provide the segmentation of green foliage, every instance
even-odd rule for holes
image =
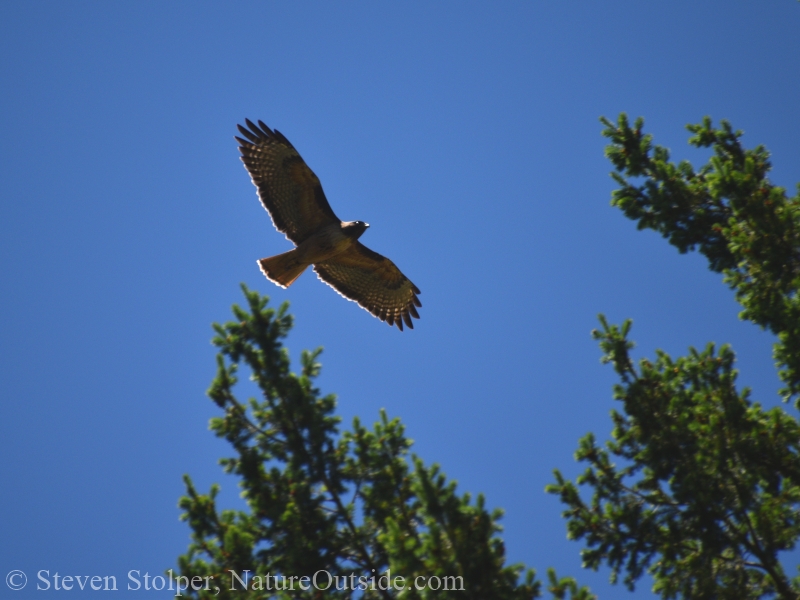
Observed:
[[[285,304],[276,311],[266,306],[268,299],[244,288],[250,310],[234,306],[235,321],[215,326],[214,344],[220,348],[217,375],[207,393],[225,414],[212,420],[211,429],[231,444],[236,454],[221,461],[226,471],[238,476],[249,511],[219,510],[216,505],[217,485],[207,494],[200,494],[186,476],[187,494],[179,502],[192,531],[192,543],[186,555],[179,557],[180,575],[189,579],[210,577],[221,590],[189,590],[194,598],[441,598],[519,600],[539,597],[541,584],[519,565],[504,566],[504,546],[497,536],[501,511],[486,511],[483,496],[459,495],[436,465],[427,468],[417,456],[409,456],[410,443],[398,419],[389,419],[383,411],[371,431],[355,419],[351,430],[340,433],[333,395],[322,396],[313,381],[320,371],[319,351],[303,353],[301,374],[291,373],[288,353],[281,343],[293,324]],[[322,571],[347,580],[349,589],[318,592],[306,580],[307,592],[295,580],[294,591],[264,591],[265,576],[311,576]],[[261,392],[261,398],[242,403],[234,396],[238,367],[244,363]],[[568,578],[560,580],[551,572],[549,586],[555,598],[590,599],[590,593]],[[386,572],[404,577],[406,589],[352,589],[360,577],[377,579]],[[439,590],[415,589],[416,577],[440,577]],[[252,589],[246,592],[229,572],[233,571],[243,580],[247,571]]]
[[[716,352],[713,344],[674,361],[661,351],[654,363],[643,358],[636,367],[628,356],[632,344],[627,339],[630,320],[621,327],[609,326],[601,316],[603,330],[594,332],[604,352],[604,361],[611,362],[623,381],[614,389],[614,397],[622,402],[625,412],[612,411],[612,440],[600,448],[591,433],[582,439],[575,458],[590,465],[576,481],[595,490],[591,502],[583,502],[576,485],[567,481],[556,471],[557,484],[548,487],[566,503],[569,538],[586,540],[584,565],[595,569],[605,561],[612,569],[614,581],[620,573],[626,573],[624,581],[631,588],[647,569],[655,579],[654,589],[665,598],[757,598],[777,592],[783,597],[796,597],[778,561],[778,552],[793,548],[800,531],[800,520],[797,509],[800,498],[800,425],[778,408],[767,411],[747,400],[748,391],[736,392],[733,352],[725,345]],[[619,458],[624,466],[614,465],[612,456]]]
[[[589,466],[574,484],[555,471],[556,483],[546,487],[567,505],[568,536],[587,542],[582,554],[585,566],[596,569],[605,562],[612,570],[612,582],[622,575],[629,589],[647,572],[654,578],[654,590],[664,598],[729,599],[773,597],[800,598],[800,579],[789,581],[779,560],[779,552],[794,549],[800,532],[800,424],[778,407],[767,411],[749,400],[749,390],[736,391],[733,351],[725,345],[717,351],[713,344],[675,360],[659,350],[655,361],[641,359],[636,366],[630,357],[629,320],[620,327],[608,324],[601,314],[602,330],[592,332],[603,350],[603,361],[611,363],[622,381],[614,388],[614,397],[622,403],[623,412],[612,411],[612,439],[600,448],[591,433],[580,440],[576,458]],[[800,310],[798,303],[800,197],[790,198],[765,178],[770,166],[765,149],[743,150],[737,133],[725,122],[715,130],[707,117],[701,125],[688,125],[693,146],[714,148],[711,161],[697,172],[686,162],[671,164],[667,150],[651,144],[651,136],[642,133],[643,120],[638,119],[632,129],[623,113],[616,127],[603,118],[604,133],[612,142],[605,152],[619,172],[611,174],[621,187],[613,193],[612,203],[642,227],[657,230],[682,252],[697,248],[708,258],[712,270],[722,272],[744,308],[741,316],[771,330],[780,338],[774,349],[786,387],[781,393],[787,399],[800,391]],[[578,492],[581,484],[593,490],[590,502]]]
[[[781,392],[786,400],[800,393],[800,298],[797,293],[800,283],[800,185],[796,197],[788,198],[784,189],[771,184],[766,177],[771,168],[768,152],[761,145],[749,151],[740,144],[741,131],[734,131],[728,122],[722,120],[720,129],[713,128],[710,117],[686,128],[693,134],[688,143],[698,148],[712,147],[714,153],[710,161],[696,172],[688,162],[670,163],[668,149],[652,144],[652,136],[642,132],[643,120],[638,118],[632,129],[623,113],[615,126],[605,118],[603,135],[612,140],[605,152],[618,172],[611,174],[621,187],[613,192],[612,205],[617,206],[641,228],[657,230],[683,253],[696,248],[708,258],[710,269],[722,273],[744,309],[740,316],[770,330],[778,336],[779,341],[775,346],[775,358],[782,367],[780,375],[786,386]],[[645,178],[639,186],[629,178]]]

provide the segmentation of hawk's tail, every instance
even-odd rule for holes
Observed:
[[[261,259],[257,261],[263,274],[270,280],[284,288],[288,288],[304,271],[309,265],[298,260],[296,249],[271,257]]]

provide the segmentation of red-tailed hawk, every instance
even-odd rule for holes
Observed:
[[[237,125],[245,139],[235,137],[240,144],[241,158],[257,189],[260,200],[269,213],[276,228],[298,247],[288,252],[257,261],[266,278],[285,288],[290,286],[311,264],[319,278],[346,298],[354,301],[380,319],[403,330],[403,323],[413,329],[412,317],[419,318],[416,307],[422,307],[417,295],[421,292],[390,260],[362,245],[358,239],[370,225],[360,221],[342,222],[331,209],[318,179],[291,144],[280,132],[272,130],[259,120],[258,126],[246,119],[247,128]]]

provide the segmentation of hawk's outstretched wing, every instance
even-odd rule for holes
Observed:
[[[329,260],[316,263],[314,269],[321,280],[328,284],[344,297],[356,302],[375,316],[391,325],[397,325],[402,332],[404,322],[409,328],[413,328],[411,317],[420,318],[416,308],[422,306],[417,296],[420,291],[390,260],[364,246],[358,241],[351,248]]]
[[[238,129],[246,139],[235,137],[240,144],[241,158],[257,189],[260,200],[270,214],[276,228],[297,245],[324,226],[340,222],[328,203],[318,178],[306,164],[291,144],[280,132],[272,130],[261,121],[256,125],[246,118],[247,129],[239,124]]]

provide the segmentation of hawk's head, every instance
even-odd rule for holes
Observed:
[[[362,221],[352,221],[348,222],[342,222],[342,231],[348,236],[354,239],[358,239],[366,230],[369,226],[368,224]]]

